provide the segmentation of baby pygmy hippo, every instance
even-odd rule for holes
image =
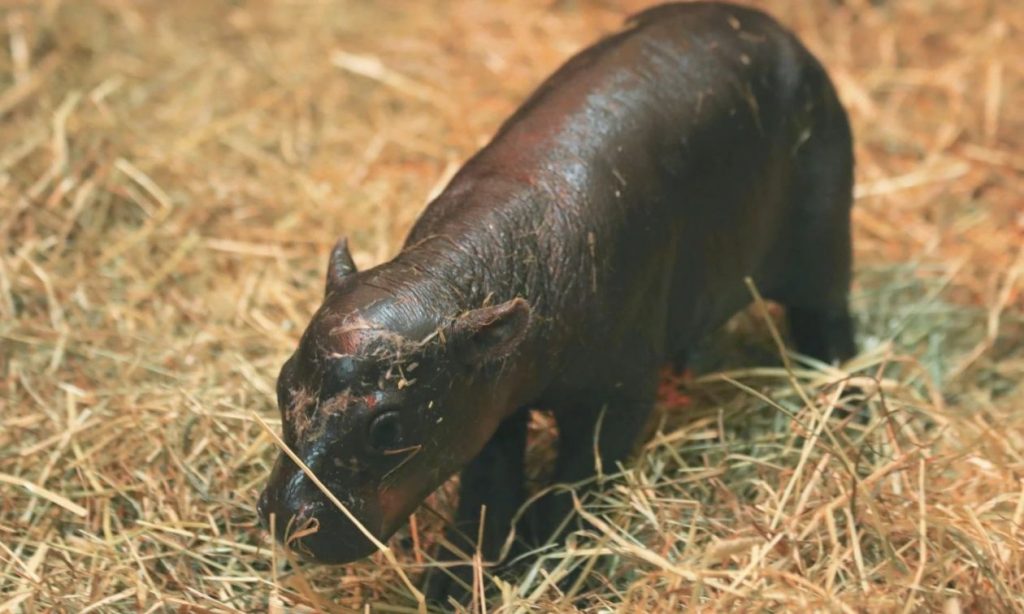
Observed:
[[[329,258],[325,298],[279,376],[277,388],[285,441],[346,507],[381,541],[391,536],[430,492],[461,469],[460,501],[447,540],[470,553],[479,545],[485,561],[497,557],[524,497],[523,462],[528,407],[552,411],[560,433],[554,481],[574,484],[594,474],[596,460],[609,469],[629,453],[653,405],[659,369],[750,302],[748,276],[765,296],[786,306],[791,334],[798,351],[823,361],[841,360],[855,353],[847,301],[851,272],[850,218],[853,159],[849,121],[823,68],[789,31],[761,12],[722,3],[660,5],[630,18],[625,29],[578,53],[542,84],[426,208],[392,261],[358,272],[343,239]],[[281,454],[258,506],[265,523],[274,513],[277,537],[314,524],[319,529],[291,542],[292,547],[325,564],[349,562],[372,553],[373,545],[286,456]],[[539,503],[537,540],[551,534],[571,508],[571,499],[559,494]]]

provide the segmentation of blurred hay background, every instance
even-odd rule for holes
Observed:
[[[0,611],[290,611],[296,609],[410,611],[417,604],[380,558],[336,569],[289,564],[255,525],[254,500],[276,452],[253,413],[275,420],[273,379],[319,299],[327,250],[339,234],[350,234],[361,267],[390,257],[427,198],[546,74],[644,3],[563,1],[485,2],[6,0],[0,21]],[[684,383],[666,379],[659,423],[633,467],[586,507],[588,529],[563,550],[552,549],[486,611],[614,610],[1017,611],[1024,609],[1024,155],[1024,4],[1013,0],[829,1],[757,1],[797,31],[827,65],[855,121],[858,163],[856,306],[864,355],[843,370],[784,372],[756,309],[708,345],[712,373]],[[392,544],[411,575],[423,568],[440,522],[426,509]],[[820,419],[850,399],[846,376],[858,376],[871,422],[860,428]],[[573,602],[555,581],[573,566],[588,566]],[[450,499],[443,491],[429,506],[444,514]]]

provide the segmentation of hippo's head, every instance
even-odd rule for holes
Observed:
[[[283,424],[284,441],[330,491],[381,541],[400,527],[420,502],[480,450],[506,413],[509,401],[493,383],[494,367],[517,348],[527,329],[531,309],[521,298],[460,313],[444,313],[449,301],[394,292],[380,275],[364,281],[356,270],[343,240],[332,252],[325,300],[302,337],[297,351],[283,364],[277,384],[277,396]],[[259,502],[259,516],[268,528],[273,515],[275,536],[294,550],[322,563],[344,563],[369,555],[375,547],[286,455],[281,453]]]

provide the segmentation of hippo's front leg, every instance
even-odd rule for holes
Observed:
[[[446,544],[439,545],[437,560],[443,563],[466,560],[479,550],[484,562],[493,562],[497,560],[511,528],[513,518],[525,499],[523,464],[529,413],[524,407],[502,422],[498,429],[480,453],[461,471],[459,499],[454,519],[445,532]],[[473,586],[473,569],[469,562],[448,568],[431,570],[426,581],[426,595],[431,602],[445,604],[450,596],[460,602],[465,602]]]
[[[558,455],[553,484],[573,485],[595,475],[599,460],[602,473],[617,473],[617,463],[626,459],[633,449],[651,411],[656,397],[656,381],[652,379],[640,385],[583,396],[580,401],[554,412],[559,432]],[[551,538],[560,539],[575,527],[566,520],[573,508],[572,494],[563,489],[556,489],[539,502],[534,518],[534,533],[541,543]],[[582,498],[585,492],[598,486],[593,480],[576,488],[577,495]]]

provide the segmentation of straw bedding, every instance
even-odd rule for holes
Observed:
[[[390,258],[426,200],[546,73],[641,5],[628,2],[158,2],[48,0],[4,3],[0,31],[0,612],[416,610],[417,600],[382,556],[336,569],[289,562],[257,526],[253,504],[277,450],[257,416],[278,428],[273,389],[276,372],[319,300],[327,250],[340,234],[350,235],[358,265],[367,266]],[[627,471],[607,467],[604,494],[580,504],[587,528],[563,547],[550,546],[519,578],[502,580],[480,567],[478,580],[497,597],[472,611],[630,610],[1017,611],[1024,609],[1024,187],[1023,4],[1009,0],[763,2],[756,3],[796,30],[828,67],[853,118],[857,141],[856,274],[854,299],[863,355],[839,369],[782,361],[773,334],[779,310],[758,304],[707,343],[692,377],[665,377],[656,423]],[[453,490],[436,493],[391,544],[398,566],[415,581],[426,565]],[[543,472],[551,429],[541,417],[535,422],[532,472]],[[866,426],[835,413],[852,405],[869,416]],[[576,567],[585,570],[568,595],[559,579]]]

